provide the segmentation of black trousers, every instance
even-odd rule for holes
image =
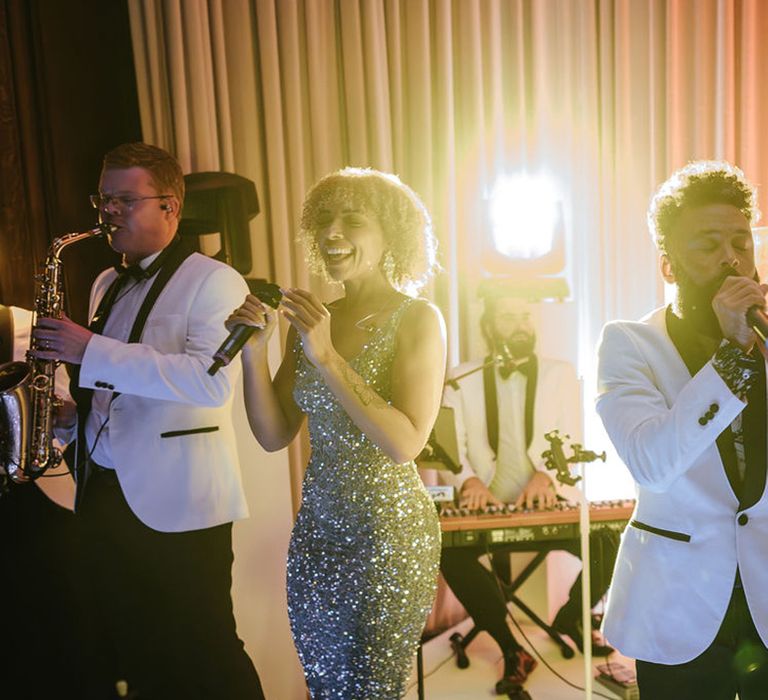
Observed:
[[[86,697],[96,700],[113,697],[115,680],[125,679],[141,700],[256,700],[264,698],[257,673],[236,632],[231,599],[231,523],[202,530],[177,533],[160,533],[144,525],[128,507],[115,474],[96,470],[89,479],[79,513],[83,531],[92,602],[102,623],[99,647],[94,650]]]
[[[722,625],[714,641],[701,655],[689,662],[677,665],[666,665],[640,661],[636,662],[638,683],[641,700],[734,700],[738,692],[739,700],[765,700],[768,696],[768,650],[761,640],[755,628],[742,588],[738,587],[734,591]]]
[[[449,548],[443,549],[441,559],[441,571],[446,581],[477,626],[489,632],[497,641],[506,636],[508,627],[506,622],[507,608],[501,597],[495,578],[478,560],[487,550],[479,546]],[[590,591],[591,605],[595,605],[605,593],[609,586],[618,549],[620,534],[610,530],[597,530],[590,534]],[[535,543],[512,543],[488,546],[494,558],[517,551],[537,551]],[[581,612],[581,573],[569,591],[569,599],[566,604],[575,616]],[[579,541],[558,543],[557,549],[563,549],[577,556],[580,552]]]
[[[81,550],[76,516],[53,503],[32,483],[19,485],[11,484],[7,493],[0,497],[0,648],[3,658],[0,668],[0,698],[11,700],[49,700],[53,698],[79,698],[86,681],[87,668],[80,650],[92,645],[89,605],[83,593],[84,581],[78,559]]]

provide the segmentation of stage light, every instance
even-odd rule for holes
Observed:
[[[487,208],[484,230],[484,243],[481,263],[484,275],[494,278],[507,279],[532,299],[556,298],[565,299],[571,294],[563,272],[566,266],[565,226],[561,197],[552,179],[540,174],[519,173],[503,175],[498,178],[486,201]]]
[[[542,258],[553,252],[557,228],[561,220],[560,203],[557,191],[552,181],[545,177],[525,174],[499,176],[489,198],[489,214],[492,244],[498,253],[511,260],[522,261]]]

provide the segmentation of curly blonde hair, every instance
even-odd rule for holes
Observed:
[[[377,219],[384,233],[386,250],[382,259],[382,268],[390,284],[399,291],[413,295],[440,269],[436,259],[437,244],[433,231],[431,217],[418,195],[395,175],[368,168],[348,167],[324,176],[307,193],[303,207],[299,240],[306,248],[308,265],[311,271],[331,282],[316,238],[320,227],[320,214],[334,206],[357,209]]]

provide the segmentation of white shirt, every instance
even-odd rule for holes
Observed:
[[[496,466],[492,481],[488,485],[492,493],[503,502],[511,503],[516,501],[534,474],[534,470],[526,449],[525,422],[525,397],[528,378],[520,372],[514,372],[506,379],[501,378],[497,369],[496,376],[497,399],[499,422],[499,439]]]
[[[10,306],[13,330],[13,346],[12,357],[13,361],[26,361],[26,353],[30,345],[33,315],[32,311],[18,307]]]
[[[143,302],[155,278],[138,280],[129,280],[124,288],[119,291],[101,335],[125,342],[129,339],[131,329]],[[91,409],[86,420],[85,433],[86,444],[91,460],[103,467],[114,468],[114,461],[110,445],[108,420],[110,403],[113,397],[113,390],[94,389]],[[145,269],[163,252],[159,251],[139,261],[140,268]]]
[[[526,447],[525,424],[525,398],[527,377],[516,371],[505,381],[497,375],[497,395],[499,422],[498,459],[488,442],[483,375],[482,370],[458,380],[458,391],[447,385],[443,400],[444,405],[453,408],[461,469],[459,475],[441,471],[442,480],[460,490],[467,478],[478,477],[501,501],[514,502],[536,471],[542,471],[553,477],[554,473],[546,469],[542,453],[551,447],[543,435],[553,430],[559,430],[562,435],[570,435],[570,442],[581,442],[582,427],[579,383],[573,366],[568,363],[539,357],[537,385],[534,399],[531,447]],[[481,366],[481,362],[476,361],[463,364],[451,371],[455,377]]]

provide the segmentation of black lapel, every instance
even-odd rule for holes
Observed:
[[[538,376],[538,360],[536,355],[531,355],[528,364],[525,403],[525,436],[527,449],[530,448],[533,437],[533,431],[535,400]]]
[[[488,442],[496,457],[498,452],[499,434],[498,406],[497,401],[496,378],[496,367],[493,356],[490,356],[485,359],[485,366],[483,369],[483,381],[487,428]]]
[[[129,342],[138,342],[149,314],[163,289],[186,258],[195,252],[178,237],[160,254],[147,271],[151,274],[157,274],[138,312],[130,333]],[[75,502],[75,511],[81,503],[87,476],[87,463],[85,452],[86,441],[84,435],[85,421],[90,410],[93,393],[93,389],[80,389],[79,384],[79,365],[70,368],[70,380],[78,410],[78,443],[75,472],[77,479],[77,486]],[[121,285],[117,285],[118,277],[112,284],[105,294],[105,299],[112,291],[112,299],[108,305],[102,301],[99,305],[100,310],[103,304],[107,311],[98,318],[99,331],[103,329],[117,293],[113,288],[119,289]],[[113,398],[120,395],[115,391]]]
[[[697,339],[695,331],[683,320],[677,317],[669,305],[666,310],[666,325],[668,333],[692,378],[711,358],[701,346]],[[728,480],[735,495],[739,498],[742,488],[742,481],[738,470],[737,459],[733,441],[733,434],[730,429],[726,429],[717,437],[717,446]]]
[[[179,243],[174,246],[160,270],[144,300],[132,327],[128,342],[132,343],[139,342],[147,318],[160,294],[170,279],[186,258],[190,256],[194,251],[186,245]]]
[[[182,245],[179,239],[173,244],[173,248],[169,250],[167,255],[150,289],[144,299],[135,319],[129,335],[128,343],[139,343],[146,321],[159,296],[171,278],[186,258],[195,251],[186,245]],[[113,392],[113,399],[119,396],[119,392]]]
[[[765,361],[758,349],[754,348],[752,353],[757,361],[755,380],[747,395],[747,406],[742,414],[743,418],[742,426],[744,437],[746,466],[744,482],[740,496],[740,510],[745,509],[755,504],[761,497],[765,488],[766,478],[766,383]]]
[[[483,370],[483,379],[488,442],[493,451],[495,456],[498,456],[499,430],[498,404],[496,383],[497,379],[496,366],[491,355],[485,359],[485,366]],[[525,402],[525,415],[524,419],[526,447],[530,448],[533,436],[534,409],[538,375],[538,359],[533,354],[528,362]]]

